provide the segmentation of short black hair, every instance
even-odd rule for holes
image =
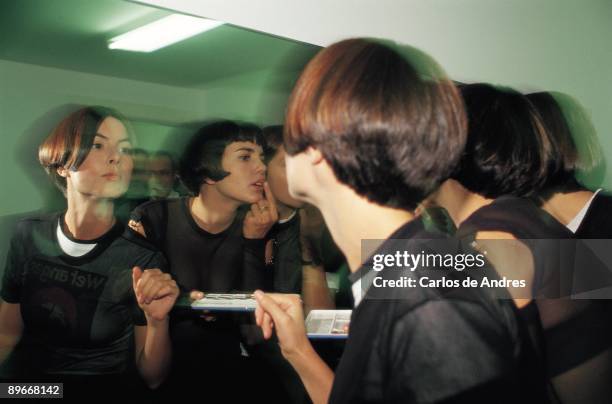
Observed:
[[[278,150],[283,144],[283,125],[271,125],[263,128],[263,133],[266,143],[266,149],[265,151],[266,161],[270,161],[276,154]]]
[[[466,120],[461,98],[454,84],[440,73],[439,66],[420,51],[388,41],[363,38],[356,38],[338,42],[320,51],[306,67],[293,90],[287,109],[284,134],[285,148],[288,155],[294,155],[315,146],[331,167],[337,179],[371,202],[384,206],[411,210],[449,176],[456,165],[465,142]]]
[[[488,198],[496,198],[502,195],[511,195],[529,197],[535,195],[545,182],[548,157],[552,151],[542,123],[534,108],[524,95],[507,88],[498,88],[488,84],[479,83],[460,86],[468,117],[468,133],[466,147],[457,168],[451,177],[457,180],[467,189]]]
[[[206,124],[196,131],[188,143],[180,159],[179,166],[179,175],[184,184],[192,194],[197,195],[202,185],[206,179],[219,181],[230,174],[222,169],[222,157],[226,147],[231,143],[245,141],[252,142],[265,148],[265,142],[260,128],[253,124],[226,120]]]

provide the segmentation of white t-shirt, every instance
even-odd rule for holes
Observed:
[[[57,227],[56,233],[59,244],[62,250],[68,255],[74,257],[79,257],[84,255],[88,253],[94,249],[97,243],[77,242],[70,239],[65,235],[61,225],[62,218],[60,217]]]
[[[566,226],[568,229],[574,233],[577,231],[593,201],[597,195],[602,189],[597,189],[589,200],[577,214]]]

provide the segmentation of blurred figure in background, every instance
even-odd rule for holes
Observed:
[[[134,148],[132,157],[134,164],[133,174],[127,191],[124,196],[125,198],[133,200],[146,200],[150,197],[148,184],[150,175],[148,167],[149,163],[149,153],[145,150],[141,148]]]
[[[173,157],[169,152],[161,151],[157,151],[150,154],[148,160],[148,191],[151,199],[178,198],[180,194],[174,189],[177,182],[177,169],[175,161]]]
[[[263,131],[266,140],[268,169],[267,177],[270,188],[276,200],[279,216],[279,220],[268,233],[269,241],[267,247],[267,262],[272,268],[268,273],[273,275],[271,290],[284,293],[298,293],[303,295],[306,310],[315,309],[332,309],[334,305],[327,285],[325,273],[319,249],[316,248],[320,242],[325,225],[321,215],[314,207],[304,209],[304,203],[296,199],[289,194],[285,165],[285,152],[283,144],[283,127],[279,125],[265,127]]]
[[[117,199],[115,203],[115,209],[117,217],[122,223],[127,224],[131,213],[136,207],[149,200],[149,188],[148,184],[149,180],[148,161],[149,153],[145,150],[141,148],[134,148],[132,152],[132,158],[134,167],[131,179],[127,190],[124,195]]]
[[[264,128],[263,132],[266,142],[267,181],[276,200],[279,218],[268,234],[269,239],[266,246],[266,262],[268,266],[267,289],[285,293],[302,293],[302,262],[300,240],[300,219],[299,210],[304,204],[289,195],[286,178],[285,167],[285,154],[282,142],[282,126],[269,126]]]

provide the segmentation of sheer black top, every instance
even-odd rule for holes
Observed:
[[[531,251],[534,261],[534,276],[533,293],[535,300],[521,310],[528,322],[534,338],[541,336],[541,340],[536,342],[542,348],[548,371],[554,387],[554,392],[562,402],[607,402],[612,395],[612,315],[608,300],[575,299],[577,281],[586,273],[598,270],[597,265],[587,267],[575,259],[580,247],[572,232],[529,200],[505,195],[475,212],[459,226],[457,236],[461,238],[474,238],[478,231],[497,231],[506,232],[523,241]],[[583,228],[587,228],[589,221],[585,221]],[[539,320],[542,332],[538,334]],[[599,205],[593,205],[595,213]]]
[[[241,326],[246,320],[230,313],[218,313],[212,319],[202,318],[198,312],[189,309],[188,293],[192,290],[199,290],[204,292],[225,293],[240,291],[250,291],[263,287],[265,266],[264,248],[266,240],[244,239],[243,234],[243,216],[239,212],[231,225],[226,229],[216,234],[210,233],[198,226],[190,212],[187,198],[180,198],[147,202],[135,209],[130,218],[142,224],[148,241],[155,245],[167,258],[170,272],[182,291],[181,296],[170,317],[170,334],[173,345],[173,367],[170,378],[185,384],[190,377],[210,380],[210,386],[219,387],[213,380],[221,380],[228,375],[219,367],[228,367],[240,358]]]

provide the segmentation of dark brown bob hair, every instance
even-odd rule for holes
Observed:
[[[448,176],[457,163],[465,142],[466,122],[462,100],[454,84],[444,77],[438,65],[420,51],[388,41],[358,38],[341,41],[322,50],[307,64],[290,97],[284,129],[285,149],[290,156],[312,147],[318,149],[331,167],[337,179],[370,201],[385,206],[412,210]]]
[[[536,109],[546,129],[546,134],[549,138],[552,150],[548,157],[548,162],[546,181],[543,186],[543,192],[573,191],[583,188],[578,182],[576,178],[579,172],[584,175],[592,175],[598,170],[603,168],[604,161],[595,129],[586,111],[579,102],[569,95],[557,92],[538,92],[529,94],[526,96]]]
[[[512,195],[522,197],[532,197],[540,191],[546,180],[548,159],[552,151],[550,140],[545,132],[545,128],[536,110],[526,97],[513,89],[493,86],[485,83],[475,83],[461,86],[461,92],[465,103],[469,123],[466,147],[459,165],[452,176],[466,188],[487,198],[496,198],[503,195]]]

